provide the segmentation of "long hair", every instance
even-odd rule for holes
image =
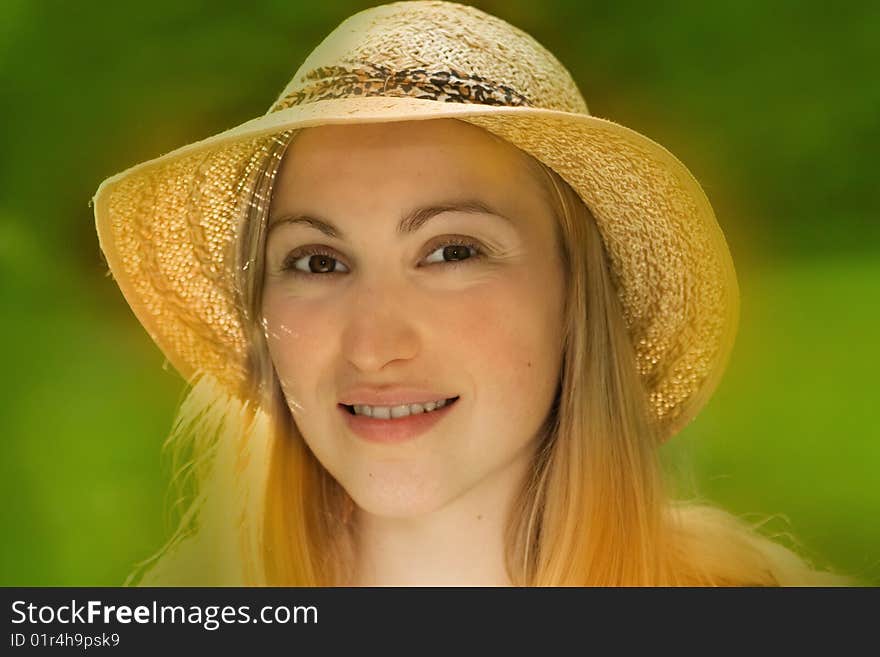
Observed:
[[[618,289],[595,219],[582,199],[555,171],[522,152],[554,208],[559,252],[567,268],[564,355],[556,397],[548,411],[530,475],[518,492],[506,526],[506,565],[510,579],[517,586],[660,585],[827,585],[852,583],[844,577],[815,570],[793,551],[774,542],[737,517],[710,504],[671,500],[658,456],[658,431],[650,421],[645,387],[637,371],[634,352],[617,293]],[[310,452],[292,417],[270,358],[261,307],[267,217],[273,182],[283,154],[296,133],[289,131],[272,138],[249,171],[243,186],[242,228],[237,241],[236,287],[249,340],[248,379],[240,391],[230,392],[207,374],[196,378],[166,443],[177,464],[175,475],[183,504],[177,529],[167,544],[128,579],[143,585],[223,585],[334,586],[349,583],[353,561],[352,499]]]

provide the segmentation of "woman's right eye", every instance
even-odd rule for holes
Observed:
[[[325,276],[329,274],[345,273],[347,268],[342,271],[335,271],[337,265],[345,266],[328,252],[316,247],[306,247],[297,250],[288,255],[284,260],[281,267],[282,271],[288,271],[297,276]]]

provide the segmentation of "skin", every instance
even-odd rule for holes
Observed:
[[[294,419],[309,448],[356,502],[357,554],[355,585],[510,585],[504,566],[503,530],[510,504],[529,469],[541,425],[550,411],[561,367],[565,273],[556,242],[555,222],[546,192],[521,151],[477,127],[450,118],[430,121],[320,127],[304,130],[288,149],[278,175],[270,209],[263,315],[271,356]],[[461,396],[445,419],[417,439],[395,444],[371,444],[350,431],[337,405],[347,390],[359,385],[410,384]],[[458,211],[437,214],[409,236],[396,233],[399,219],[414,208],[475,199],[511,221],[490,214]],[[301,213],[334,224],[345,238],[332,238],[312,227],[278,220]],[[457,235],[486,253],[481,258],[467,246],[450,256],[439,240]],[[334,260],[296,254],[297,248],[317,245]],[[328,272],[296,277],[296,269],[311,272],[310,266]]]

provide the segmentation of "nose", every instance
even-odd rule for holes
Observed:
[[[405,361],[415,358],[421,348],[416,311],[417,306],[408,299],[404,283],[398,284],[375,279],[352,287],[348,311],[344,316],[345,325],[342,332],[342,356],[361,372],[379,372],[389,363],[399,360]]]

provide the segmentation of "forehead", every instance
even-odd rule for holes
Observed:
[[[302,130],[289,146],[278,174],[273,203],[282,205],[312,201],[324,203],[373,203],[389,194],[396,197],[453,196],[479,191],[487,200],[512,202],[518,198],[534,195],[539,187],[528,157],[521,151],[502,139],[478,127],[453,119],[337,126],[323,126]]]

